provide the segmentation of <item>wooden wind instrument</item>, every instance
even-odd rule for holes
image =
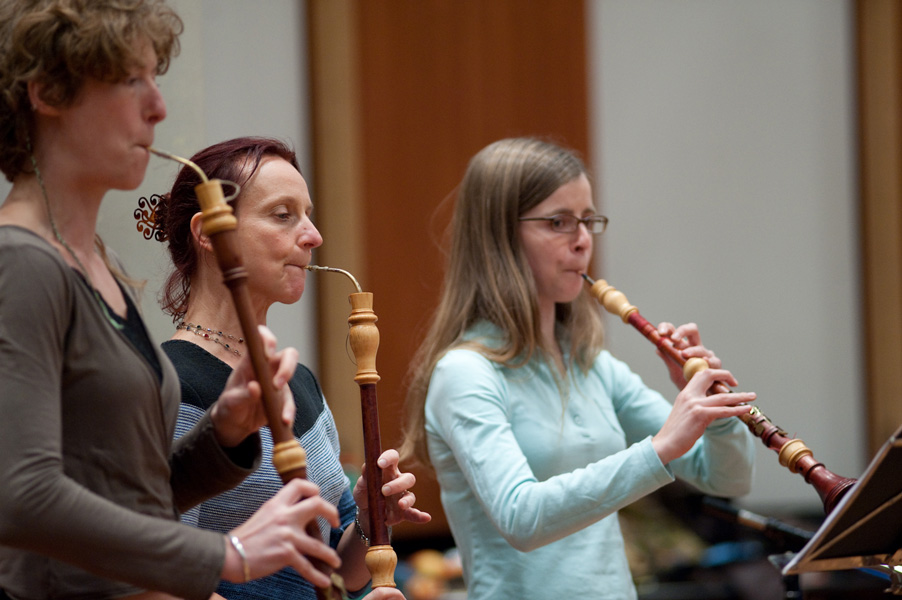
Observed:
[[[799,439],[791,439],[786,431],[776,426],[755,406],[751,406],[748,413],[739,417],[754,435],[760,438],[767,447],[778,453],[779,463],[793,472],[801,474],[806,482],[814,486],[824,505],[825,513],[829,514],[856,480],[839,476],[831,472],[821,463],[814,459],[812,451]],[[619,316],[624,322],[632,325],[658,348],[666,357],[683,367],[683,373],[687,381],[695,374],[709,367],[708,363],[703,359],[696,357],[685,359],[680,351],[675,348],[670,340],[659,335],[655,327],[642,316],[636,307],[630,304],[625,295],[602,279],[594,281],[583,273],[584,278],[589,284],[591,293],[609,313]],[[732,392],[725,384],[717,383],[710,389],[712,393]]]
[[[372,578],[372,587],[395,587],[394,573],[398,557],[390,544],[390,531],[385,519],[385,498],[381,491],[383,484],[382,472],[377,463],[382,452],[376,386],[380,378],[374,365],[380,339],[376,325],[377,317],[373,309],[373,293],[363,292],[357,280],[347,271],[330,267],[308,265],[306,269],[341,273],[350,278],[358,292],[350,294],[349,299],[352,308],[348,320],[350,345],[356,360],[357,370],[354,380],[359,386],[363,427],[365,472],[370,525],[369,540],[365,561]]]
[[[281,419],[282,403],[274,386],[272,374],[255,318],[246,285],[247,273],[243,265],[235,234],[237,220],[231,207],[226,203],[221,181],[208,179],[201,169],[189,160],[150,148],[150,152],[190,166],[199,174],[202,182],[195,187],[202,214],[202,232],[210,238],[218,264],[223,275],[223,281],[230,291],[256,378],[261,387],[263,406],[274,444],[272,461],[284,485],[295,478],[306,479],[306,452],[294,436],[291,424],[287,424]],[[339,578],[320,560],[308,557],[315,568],[333,579],[330,588],[316,588],[317,600],[341,600],[345,592]],[[315,539],[323,539],[315,519],[308,524],[306,533]]]

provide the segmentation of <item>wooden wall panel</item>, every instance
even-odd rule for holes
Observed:
[[[862,264],[865,344],[868,391],[868,438],[870,455],[874,455],[902,422],[902,6],[895,0],[860,0],[856,5],[858,52]]]
[[[353,0],[310,1],[308,5],[308,32],[310,64],[313,147],[312,197],[314,204],[313,218],[324,237],[324,245],[313,254],[317,264],[345,269],[366,282],[362,259],[367,240],[359,206],[361,195],[361,176],[358,61],[355,4]],[[319,376],[340,432],[344,463],[359,466],[363,460],[362,430],[359,403],[359,388],[353,380],[356,371],[346,347],[347,321],[350,310],[348,295],[356,291],[349,280],[337,274],[316,273],[308,276],[316,278],[318,327]]]
[[[442,236],[450,215],[450,199],[470,157],[488,143],[507,136],[539,135],[576,149],[589,160],[587,78],[584,8],[582,0],[551,0],[524,2],[517,0],[368,0],[364,2],[338,2],[347,12],[330,23],[342,22],[343,33],[325,29],[323,13],[336,11],[335,0],[310,0],[310,17],[314,82],[314,191],[319,225],[326,242],[319,256],[326,265],[331,246],[355,239],[355,257],[349,257],[365,290],[373,291],[382,343],[378,355],[380,413],[384,447],[400,444],[407,368],[437,299],[443,269]],[[437,517],[431,526],[397,528],[399,539],[448,535],[434,480],[418,470],[417,503]],[[336,126],[335,106],[356,113],[347,117],[356,129],[346,150],[355,154],[353,174],[345,167],[333,168],[344,159],[338,152],[320,152]],[[347,286],[337,294],[321,288],[320,338],[345,339],[331,305],[346,305]],[[333,389],[340,385],[322,370],[324,387],[334,411],[351,414],[356,397],[337,397]],[[354,66],[337,66],[328,58],[330,44],[354,45]],[[332,177],[343,177],[358,182],[352,197],[335,198]],[[333,343],[321,352],[324,365],[345,355]],[[324,90],[345,76],[354,82],[334,97]],[[348,224],[335,212],[337,204],[357,213],[356,225]],[[342,446],[353,453],[359,446],[342,423]]]
[[[352,271],[374,295],[382,338],[378,360],[382,425],[386,445],[398,445],[407,365],[437,298],[442,266],[442,233],[448,219],[451,197],[470,156],[490,141],[510,135],[544,135],[587,153],[589,147],[584,8],[582,0],[517,1],[441,0],[309,0],[308,9],[314,124],[314,197],[317,222],[327,240],[316,260]],[[902,7],[894,0],[857,0],[857,21],[861,162],[862,278],[868,390],[868,434],[872,454],[902,421],[902,176]],[[352,464],[361,460],[358,396],[346,344],[349,283],[337,277],[318,276],[320,375],[339,424],[346,457]],[[397,532],[403,538],[447,534],[434,483],[420,472],[419,502],[438,517],[434,526]]]

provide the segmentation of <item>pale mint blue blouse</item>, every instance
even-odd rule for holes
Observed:
[[[441,500],[463,561],[469,600],[574,597],[624,600],[636,596],[615,511],[680,477],[707,493],[736,497],[749,491],[754,455],[753,438],[741,421],[734,418],[714,422],[689,453],[665,467],[653,449],[650,437],[660,429],[671,409],[670,403],[649,388],[625,364],[602,351],[586,376],[573,366],[563,392],[545,361],[537,359],[518,369],[504,368],[472,350],[456,349],[443,356],[432,374],[426,401],[426,424],[429,452],[441,489]],[[488,334],[493,330],[484,326],[470,335]]]

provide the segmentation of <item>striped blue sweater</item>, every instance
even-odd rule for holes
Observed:
[[[307,474],[309,479],[320,486],[322,498],[338,507],[341,521],[341,529],[333,529],[321,518],[319,524],[323,536],[335,548],[345,528],[353,523],[356,507],[350,489],[350,484],[339,460],[340,449],[335,422],[316,379],[308,368],[299,364],[289,385],[295,399],[297,411],[294,427],[295,436],[307,452]],[[262,466],[237,487],[190,510],[181,517],[183,521],[198,527],[226,533],[246,520],[283,486],[272,462],[273,443],[269,429],[264,426],[261,430],[262,452]],[[170,340],[161,345],[176,367],[181,382],[182,396],[175,436],[179,437],[191,429],[224,389],[232,368],[196,344],[181,340]],[[230,600],[311,599],[316,598],[314,588],[293,569],[287,568],[270,576],[244,584],[221,583],[216,592]]]

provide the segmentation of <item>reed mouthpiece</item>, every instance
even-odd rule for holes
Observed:
[[[204,183],[208,182],[208,177],[198,165],[188,159],[163,151],[157,149],[151,146],[147,146],[148,151],[160,157],[183,164],[193,169],[199,176]]]
[[[358,293],[362,293],[362,289],[360,285],[356,279],[352,274],[347,271],[341,269],[324,266],[312,265],[307,265],[303,268],[310,271],[321,271],[334,272],[343,274],[349,278],[353,283],[357,289]]]

